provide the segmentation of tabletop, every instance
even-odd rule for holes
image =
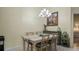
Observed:
[[[42,40],[42,37],[44,35],[45,37],[45,35],[49,35],[49,40],[51,38],[52,38],[53,35],[50,34],[50,36],[49,34],[41,34],[42,36],[38,35],[35,35],[23,36],[25,40],[29,40],[33,42],[38,42]]]

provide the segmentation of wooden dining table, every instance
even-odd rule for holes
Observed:
[[[31,40],[30,41],[33,45],[33,51],[36,51],[36,44],[42,41],[42,36],[49,35],[49,38],[52,38],[52,35],[46,34],[41,34],[41,37],[40,35],[36,35],[26,36],[24,34],[23,39],[24,37],[23,42],[23,46],[25,51],[25,42],[29,43],[27,41],[27,40]],[[56,41],[55,43],[55,48],[56,46]]]

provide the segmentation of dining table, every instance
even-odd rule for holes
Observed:
[[[36,44],[42,41],[42,36],[49,35],[49,41],[52,37],[51,33],[50,35],[48,34],[41,34],[39,35],[31,35],[27,36],[25,35],[23,36],[24,40],[23,38],[23,46],[25,51],[25,42],[29,43],[26,41],[29,40],[30,40],[30,41],[33,45],[33,51],[36,51]],[[56,46],[56,41],[55,43],[55,48]]]

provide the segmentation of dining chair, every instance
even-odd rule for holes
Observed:
[[[34,32],[29,32],[29,35],[34,35]]]
[[[57,49],[56,48],[58,36],[58,34],[51,34],[51,39],[49,34],[49,42],[48,40],[49,47],[49,51],[56,51]]]
[[[23,42],[23,49],[25,52],[27,48],[27,51],[31,51],[29,50],[33,51],[33,44],[30,42],[31,41],[27,39],[27,40],[23,37],[22,36]],[[27,41],[27,46],[26,44]]]
[[[27,51],[31,51],[29,50],[33,51],[33,45],[31,41],[29,40],[28,39],[27,44],[28,42]]]
[[[29,34],[29,32],[26,32],[25,35],[28,36]]]
[[[42,38],[41,42],[37,43],[36,46],[39,51],[47,51],[49,46],[48,42],[49,40],[49,35],[43,35]]]
[[[53,50],[52,49],[52,44],[54,43],[53,38],[53,34],[52,36],[50,33],[49,37],[49,42],[48,40],[49,47],[49,51]],[[50,38],[50,34],[51,36]]]
[[[35,35],[38,35],[38,32],[35,32]]]
[[[52,50],[54,51],[57,51],[57,46],[58,34],[53,34],[52,40],[53,38],[52,43],[52,48],[53,46]]]
[[[31,35],[29,36],[34,35],[34,32],[26,32],[26,36],[28,36]]]

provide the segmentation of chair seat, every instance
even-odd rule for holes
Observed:
[[[30,40],[28,40],[28,44],[29,44],[33,45],[31,41],[30,43]]]
[[[41,48],[41,42],[40,42],[36,44],[37,49],[38,48]]]
[[[50,40],[49,39],[48,44],[51,44],[52,42],[52,40]]]
[[[36,44],[37,49],[38,48],[42,48],[40,47],[44,48],[49,46],[49,44],[42,44],[40,43],[42,42]]]
[[[27,43],[32,45],[34,45],[30,42]]]

